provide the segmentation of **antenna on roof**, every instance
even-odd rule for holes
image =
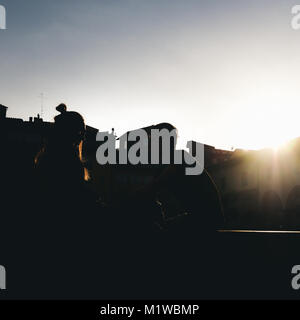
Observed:
[[[39,97],[41,100],[41,118],[43,118],[44,108],[44,100],[45,98],[44,93],[41,93],[39,96]]]

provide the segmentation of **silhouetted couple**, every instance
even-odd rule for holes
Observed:
[[[183,166],[169,165],[158,166],[156,177],[152,183],[123,200],[105,209],[97,203],[97,197],[89,187],[89,173],[85,167],[82,152],[86,129],[83,117],[77,112],[67,111],[66,105],[62,104],[56,108],[60,113],[55,119],[53,132],[35,159],[35,190],[38,200],[30,214],[27,222],[32,228],[27,236],[26,245],[32,246],[30,258],[35,260],[34,270],[31,270],[33,286],[44,289],[49,296],[70,298],[74,292],[74,297],[84,297],[84,292],[88,292],[86,297],[110,298],[134,298],[138,291],[145,297],[146,292],[153,298],[158,291],[163,292],[163,287],[157,288],[166,279],[166,283],[171,284],[173,277],[171,264],[178,265],[173,271],[193,269],[193,266],[186,268],[187,264],[195,264],[195,260],[181,259],[176,255],[184,254],[189,255],[207,237],[211,236],[222,223],[222,210],[217,190],[206,170],[199,176],[185,176]],[[179,199],[184,214],[169,220],[163,216],[167,203],[165,194],[172,194],[172,198]],[[152,226],[159,218],[163,233],[152,233]],[[164,270],[171,273],[169,279]],[[171,289],[165,287],[166,295]],[[162,205],[157,206],[158,199]]]

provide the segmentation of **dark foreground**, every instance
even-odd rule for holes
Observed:
[[[47,299],[299,299],[300,291],[293,289],[291,283],[296,274],[292,274],[292,266],[299,264],[299,259],[300,231],[266,231],[244,230],[219,230],[215,242],[189,243],[192,239],[187,236],[176,243],[162,243],[160,252],[151,252],[156,249],[152,245],[144,248],[136,258],[137,250],[128,255],[129,250],[120,257],[121,251],[109,252],[102,251],[89,253],[97,261],[95,266],[81,264],[81,258],[73,265],[64,263],[66,256],[48,266],[40,279],[41,283],[35,283],[39,269],[29,270],[32,266],[25,256],[20,260],[21,264],[17,266],[7,261],[7,290],[1,292],[1,298],[11,298],[22,299],[26,298]],[[40,260],[37,256],[35,263]],[[86,259],[86,264],[91,260]],[[44,267],[41,260],[40,266]],[[68,275],[65,280],[64,275]]]

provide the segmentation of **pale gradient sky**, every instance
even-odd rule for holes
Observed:
[[[291,9],[298,1],[280,0],[215,1],[210,0],[69,0],[0,0],[7,10],[7,30],[0,30],[0,103],[9,106],[8,116],[27,118],[40,112],[39,94],[43,91],[46,97],[44,119],[51,120],[55,114],[54,106],[63,101],[72,109],[82,113],[88,124],[105,131],[114,127],[119,135],[128,130],[164,121],[170,122],[178,128],[182,143],[191,139],[217,146],[228,147],[258,148],[271,145],[300,135],[300,32],[291,28]]]

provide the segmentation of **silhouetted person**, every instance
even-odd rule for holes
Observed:
[[[138,266],[139,256],[143,249],[139,235],[143,234],[144,223],[140,220],[136,222],[134,212],[130,206],[127,211],[125,207],[111,208],[103,212],[101,207],[96,204],[96,198],[86,186],[89,177],[82,158],[82,146],[85,134],[85,124],[81,115],[77,112],[67,111],[65,105],[61,104],[56,108],[60,113],[55,119],[53,134],[36,157],[36,177],[39,199],[33,222],[41,229],[34,232],[36,240],[42,244],[40,252],[44,252],[43,272],[40,281],[46,281],[48,287],[55,293],[56,286],[62,296],[69,297],[73,295],[82,296],[87,290],[90,297],[117,297],[117,293],[123,288],[123,293],[130,294],[130,286],[134,278],[138,277],[134,268],[143,272]],[[57,263],[61,266],[57,270]],[[56,271],[51,274],[51,269]]]
[[[55,117],[54,130],[48,141],[35,159],[37,176],[46,197],[50,197],[52,193],[55,199],[59,199],[60,203],[71,200],[72,203],[76,202],[80,202],[85,195],[83,191],[85,188],[85,183],[88,179],[88,174],[87,170],[84,166],[82,156],[82,147],[85,134],[85,125],[84,120],[79,113],[67,111],[65,105],[61,104],[56,108],[61,114]],[[80,195],[79,199],[75,195]]]
[[[95,253],[95,246],[100,249],[102,229],[99,209],[96,205],[96,196],[87,188],[88,174],[82,158],[82,147],[86,129],[83,117],[79,113],[67,110],[63,103],[56,108],[60,113],[55,119],[53,132],[35,159],[35,187],[33,191],[34,199],[31,203],[31,207],[26,214],[25,228],[28,228],[24,237],[31,267],[29,272],[33,275],[28,284],[36,295],[39,290],[41,295],[68,297],[90,287],[92,292],[93,275],[89,279],[89,273],[95,275],[89,267],[94,265]]]
[[[200,175],[186,175],[186,168],[195,166],[187,163],[196,161],[193,156],[183,150],[178,150],[182,153],[183,164],[175,164],[174,159],[174,151],[176,147],[177,139],[178,135],[177,130],[174,126],[168,123],[160,123],[160,124],[146,128],[149,130],[148,140],[149,152],[151,143],[151,130],[156,129],[176,133],[171,137],[169,150],[163,150],[162,139],[159,143],[159,165],[153,165],[156,173],[153,182],[138,191],[139,196],[138,199],[149,199],[152,197],[159,200],[162,205],[162,209],[167,206],[167,202],[173,200],[178,202],[172,207],[177,206],[177,212],[192,214],[193,223],[190,227],[197,228],[200,233],[209,233],[214,232],[219,228],[223,226],[224,222],[223,211],[218,190],[212,179],[205,168]],[[163,164],[162,159],[163,152],[170,152],[170,164]]]
[[[124,214],[130,211],[135,211],[137,220],[146,222],[145,231],[150,226],[157,226],[157,232],[149,232],[138,238],[139,243],[148,249],[141,249],[140,260],[144,259],[144,268],[147,275],[144,281],[147,285],[148,291],[159,289],[162,297],[183,297],[185,292],[189,292],[190,296],[195,295],[199,292],[199,286],[209,286],[208,280],[214,272],[211,266],[216,265],[215,260],[218,255],[216,251],[218,244],[217,229],[223,226],[223,211],[218,191],[213,181],[205,169],[201,175],[187,176],[185,170],[187,166],[193,166],[186,163],[175,164],[173,156],[177,140],[177,129],[169,123],[162,123],[155,126],[144,128],[148,133],[148,144],[150,152],[151,138],[151,129],[165,129],[169,132],[175,129],[175,137],[171,139],[170,150],[163,150],[162,140],[159,146],[159,164],[151,165],[151,171],[154,176],[153,181],[147,185],[140,188],[131,193],[126,204],[122,207]],[[162,151],[170,153],[170,164],[162,164]],[[186,154],[187,158],[192,158],[190,154]],[[181,150],[184,159],[185,151]],[[176,290],[173,289],[176,282]]]

